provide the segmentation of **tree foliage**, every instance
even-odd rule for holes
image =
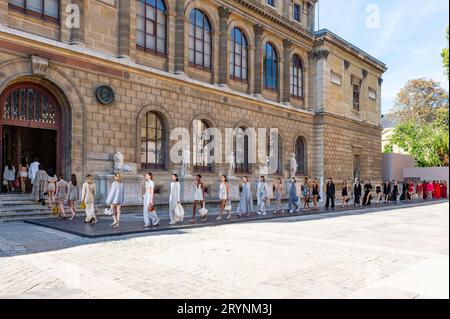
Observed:
[[[396,106],[392,114],[398,122],[398,124],[390,138],[390,142],[385,148],[386,152],[393,149],[394,144],[404,150],[414,157],[419,167],[442,166],[449,166],[449,114],[448,95],[446,91],[441,88],[439,84],[431,80],[419,79],[410,81],[407,84],[398,94]]]

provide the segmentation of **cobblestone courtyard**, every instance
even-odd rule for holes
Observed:
[[[449,298],[449,207],[448,202],[434,205],[346,216],[340,213],[302,217],[197,229],[180,230],[143,235],[126,236],[117,238],[88,239],[20,222],[0,224],[0,298],[238,298]]]

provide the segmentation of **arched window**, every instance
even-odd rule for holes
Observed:
[[[246,38],[243,32],[238,28],[234,28],[231,32],[230,58],[230,76],[234,79],[247,81],[248,77],[248,67],[247,69],[248,61],[248,43]]]
[[[205,120],[193,120],[193,162],[194,170],[198,172],[212,172],[213,163],[210,162],[214,155],[214,150],[210,150],[208,144],[213,141],[214,137],[212,136],[208,136],[208,130],[210,127],[209,123]]]
[[[234,149],[235,171],[238,174],[245,174],[250,173],[249,152],[249,137],[246,133],[246,127],[241,127],[236,130],[236,135],[234,143]]]
[[[160,115],[155,112],[148,112],[142,120],[141,123],[141,163],[142,169],[165,169],[165,139],[166,137],[164,123]]]
[[[295,144],[295,152],[296,160],[298,165],[297,172],[298,175],[303,175],[303,176],[307,175],[307,152],[306,145],[303,138],[299,137],[298,137]]]
[[[212,40],[211,29],[211,25],[205,13],[198,9],[193,9],[190,14],[189,21],[190,19],[189,36],[189,63],[208,69],[212,68],[211,67]]]
[[[9,0],[9,7],[13,10],[20,11],[26,14],[33,16],[38,17],[45,20],[50,20],[58,23],[60,16],[59,10],[60,6],[60,0]]]
[[[137,0],[137,32],[136,37],[137,47],[142,49],[160,54],[166,54],[167,30],[166,32],[167,24],[167,17],[166,13],[167,11],[166,6],[163,0]]]
[[[264,88],[272,90],[278,90],[278,56],[276,51],[273,45],[269,43],[266,43],[264,53]]]
[[[303,98],[303,78],[304,73],[302,61],[298,55],[294,55],[292,58],[291,65],[291,73],[290,77],[291,95],[295,98]]]

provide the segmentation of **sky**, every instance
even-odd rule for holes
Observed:
[[[448,90],[449,86],[448,81],[443,72],[441,53],[442,49],[447,46],[445,31],[449,23],[449,0],[319,0],[319,16],[318,27],[328,29],[386,64],[389,70],[383,75],[382,100],[382,112],[387,113],[394,106],[396,95],[408,80],[418,78],[430,78],[441,83],[441,86]]]

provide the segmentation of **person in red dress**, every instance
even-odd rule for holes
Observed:
[[[408,194],[409,198],[407,199],[412,200],[414,199],[414,183],[411,179],[408,185]]]
[[[434,198],[436,199],[440,199],[440,186],[439,182],[435,181],[434,184]]]
[[[418,196],[418,199],[421,200],[422,200],[424,195],[423,196],[423,192],[422,183],[419,181],[416,187],[416,192]]]
[[[447,182],[445,181],[443,181],[443,185],[442,192],[441,191],[442,198],[448,198]]]
[[[427,198],[431,200],[433,199],[434,188],[432,180],[431,182],[430,180],[427,184],[427,189],[428,195],[427,193]]]
[[[424,200],[428,199],[428,183],[425,181],[424,180],[422,184],[423,198]]]

